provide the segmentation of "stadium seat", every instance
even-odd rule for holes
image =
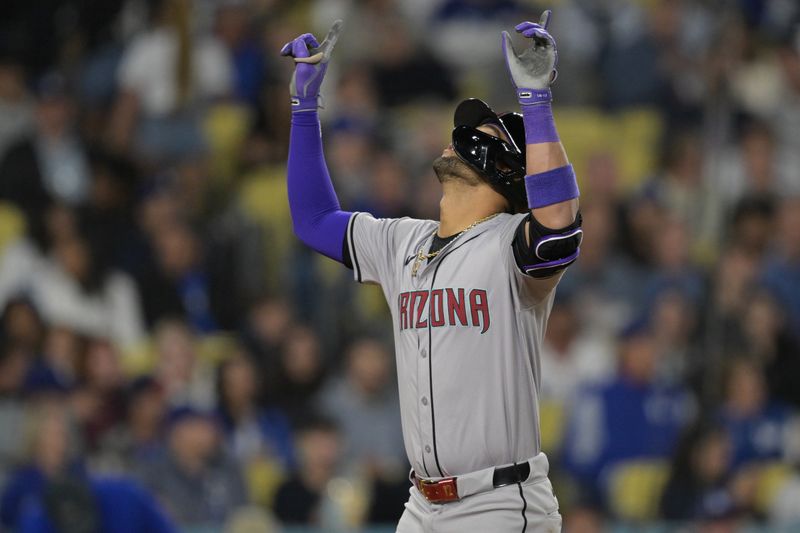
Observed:
[[[13,205],[9,203],[0,201],[0,256],[8,245],[19,238],[24,234],[26,225],[24,217],[21,211]]]
[[[263,457],[249,461],[244,469],[244,476],[250,498],[252,502],[261,506],[271,506],[278,488],[285,479],[286,474],[279,463],[266,457]]]
[[[258,223],[264,232],[267,249],[265,251],[267,273],[266,278],[277,285],[268,288],[275,290],[279,289],[277,280],[284,279],[289,264],[284,259],[290,256],[290,250],[295,242],[292,232],[292,226],[287,199],[286,174],[286,166],[263,167],[243,177],[242,184],[239,190],[239,203],[247,216]]]
[[[140,341],[133,345],[122,347],[121,356],[121,362],[123,370],[127,376],[134,377],[144,375],[151,373],[155,365],[155,350],[152,338],[149,337]]]
[[[226,182],[230,182],[236,172],[239,161],[241,149],[246,139],[251,121],[250,113],[246,107],[230,103],[224,103],[213,106],[206,115],[204,125],[204,132],[209,145],[212,167],[212,175],[217,178],[221,178]]]
[[[614,466],[608,474],[608,496],[610,508],[615,517],[622,520],[631,521],[641,521],[652,520],[657,517],[661,495],[669,474],[668,464],[664,461],[658,460],[633,460],[620,463]]]
[[[199,361],[213,367],[217,366],[232,355],[237,348],[237,343],[236,339],[233,335],[225,333],[216,333],[208,335],[199,338],[197,344],[197,355]]]
[[[658,114],[654,110],[646,108],[635,109],[612,115],[593,109],[571,107],[573,108],[556,108],[554,112],[559,126],[559,133],[570,155],[570,160],[574,167],[579,181],[587,176],[589,163],[594,155],[604,151],[613,155],[618,165],[619,177],[618,186],[625,192],[637,187],[656,167],[659,141],[663,127]],[[591,189],[582,183],[582,188]]]
[[[780,491],[784,486],[792,477],[794,471],[791,465],[784,462],[775,461],[764,464],[759,467],[756,479],[756,489],[755,510],[760,513],[767,514],[774,500]]]
[[[549,455],[556,453],[560,450],[563,440],[565,424],[565,409],[562,403],[555,401],[543,401],[540,405],[540,423],[541,445],[542,451]]]

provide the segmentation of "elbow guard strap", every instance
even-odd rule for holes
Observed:
[[[525,273],[535,278],[544,278],[549,277],[564,269],[574,262],[579,255],[583,233],[581,227],[583,221],[579,212],[574,222],[565,228],[556,230],[548,228],[542,225],[531,215],[527,217],[529,232],[527,240],[525,233],[525,223],[520,224],[513,246],[516,262]]]

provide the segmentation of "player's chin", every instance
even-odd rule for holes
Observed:
[[[480,176],[474,171],[456,155],[442,155],[433,161],[433,169],[440,183],[451,181],[462,181],[469,184],[476,184],[481,181]]]

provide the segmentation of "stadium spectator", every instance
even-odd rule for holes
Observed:
[[[792,333],[787,325],[785,315],[772,294],[764,290],[752,292],[749,298],[749,304],[741,315],[740,330],[743,335],[742,343],[746,348],[746,352],[753,356],[763,368],[769,400],[800,406],[800,338]]]
[[[293,316],[289,301],[279,298],[262,297],[255,300],[248,313],[242,337],[248,352],[252,354],[262,373],[266,373],[266,368],[275,363],[279,358],[279,354],[288,332],[292,326]]]
[[[269,460],[278,463],[281,468],[288,471],[295,467],[294,449],[288,418],[279,408],[263,408],[257,403],[262,392],[259,376],[253,363],[245,353],[236,353],[219,365],[217,377],[218,414],[226,437],[228,446],[234,457],[244,465],[260,460]]]
[[[620,231],[628,226],[618,221],[617,207],[613,204],[597,202],[583,205],[581,209],[585,224],[584,237],[581,248],[581,261],[576,263],[564,274],[559,293],[567,293],[576,300],[576,310],[583,329],[611,337],[629,321],[641,306],[642,290],[648,271],[643,267],[617,251]],[[648,235],[653,231],[647,228]]]
[[[659,356],[651,328],[643,321],[635,321],[623,331],[619,352],[618,375],[605,383],[586,386],[578,392],[570,413],[562,460],[567,472],[582,484],[588,500],[603,501],[604,490],[602,475],[610,467],[624,460],[648,458],[667,458],[672,454],[681,430],[694,415],[695,407],[693,399],[681,384],[667,384],[658,379]]]
[[[157,325],[154,334],[156,353],[156,364],[154,377],[164,392],[169,405],[174,406],[190,405],[200,408],[211,409],[215,406],[214,371],[207,362],[199,358],[197,351],[197,340],[194,333],[185,322],[177,319],[167,319]]]
[[[342,461],[345,468],[365,468],[376,475],[404,467],[406,463],[402,432],[399,423],[400,418],[397,391],[392,378],[391,357],[386,348],[377,340],[365,338],[350,345],[345,352],[345,370],[342,376],[331,379],[319,397],[319,410],[336,423],[342,435]]]
[[[19,436],[24,433],[29,408],[23,394],[26,377],[31,363],[31,355],[19,346],[8,341],[0,342],[0,426],[4,430],[0,434],[0,485],[5,485],[7,477],[11,472],[17,461],[24,454],[23,443]]]
[[[109,121],[109,139],[117,150],[131,149],[151,160],[168,159],[193,153],[206,146],[200,123],[205,109],[211,101],[230,95],[232,82],[232,68],[229,55],[220,42],[211,35],[192,33],[192,3],[188,0],[160,0],[151,4],[151,26],[128,45],[121,58],[118,73],[119,92]]]
[[[134,472],[137,464],[150,460],[161,452],[164,439],[164,429],[167,410],[166,400],[163,388],[150,376],[141,376],[128,385],[126,392],[126,411],[124,420],[102,436],[98,448],[92,458],[92,466],[97,472]]]
[[[792,419],[791,412],[787,405],[771,401],[768,396],[763,370],[757,362],[741,357],[730,361],[723,383],[724,400],[717,414],[717,418],[727,432],[732,443],[732,463],[735,468],[749,463],[768,460],[779,460],[786,449],[787,430]]]
[[[684,383],[690,386],[696,391],[700,390],[703,358],[695,339],[698,321],[693,304],[685,294],[677,290],[666,289],[657,296],[651,308],[649,321],[652,326],[654,340],[659,353],[659,373],[662,380],[675,383]]]
[[[246,491],[239,467],[225,452],[222,443],[222,433],[217,418],[208,412],[188,407],[178,407],[171,412],[168,419],[167,446],[161,455],[139,465],[139,474],[145,486],[155,494],[169,516],[181,527],[200,526],[221,527],[233,511],[246,503]]]
[[[767,251],[774,228],[775,198],[768,196],[756,195],[754,196],[745,196],[733,206],[732,225],[730,239],[732,246],[741,248],[746,252],[754,255],[759,258],[764,256]]]
[[[0,197],[15,204],[25,213],[28,223],[34,232],[41,231],[41,222],[48,207],[55,202],[76,206],[84,202],[88,195],[90,171],[88,155],[79,134],[76,122],[76,108],[64,76],[58,73],[51,73],[42,77],[37,84],[36,125],[32,135],[9,147],[0,163]]]
[[[265,405],[280,407],[288,416],[293,426],[302,425],[305,418],[314,412],[314,405],[315,398],[322,386],[325,378],[325,364],[322,357],[320,342],[314,330],[306,326],[296,325],[289,330],[279,358],[268,372],[265,384]]]
[[[119,354],[108,341],[101,339],[91,339],[79,363],[77,371],[78,380],[77,387],[70,393],[75,417],[81,426],[83,440],[88,453],[96,452],[101,441],[107,433],[124,420],[125,414],[124,374],[121,366]]]
[[[674,456],[670,476],[663,493],[660,506],[663,518],[674,521],[702,520],[726,515],[735,511],[735,502],[728,486],[732,469],[732,445],[727,433],[720,427],[702,421],[689,428],[679,444]]]
[[[38,355],[41,351],[45,325],[38,311],[28,298],[20,296],[9,300],[6,304],[0,317],[0,331],[6,340],[15,344],[26,351],[31,355]]]
[[[800,331],[800,196],[785,198],[778,207],[775,242],[775,250],[768,256],[764,267],[763,280],[766,286],[772,290],[786,311],[789,326],[792,331]]]
[[[554,401],[566,407],[581,389],[587,385],[608,379],[614,373],[613,348],[604,337],[578,327],[578,314],[577,305],[570,293],[563,292],[555,300],[548,322],[548,326],[541,352],[541,372],[549,378],[542,381],[540,395],[541,401]]]
[[[26,86],[25,69],[18,58],[10,57],[7,53],[6,57],[0,57],[0,159],[2,159],[8,147],[25,137],[33,129],[34,121],[34,107],[33,100]]]
[[[266,62],[264,50],[258,41],[258,35],[251,31],[253,20],[254,10],[249,3],[241,0],[223,0],[216,9],[214,24],[215,35],[221,44],[225,46],[230,56],[232,71],[232,94],[239,100],[255,108],[259,106],[266,74]]]
[[[276,515],[282,522],[289,524],[321,525],[323,520],[322,512],[323,492],[337,471],[341,450],[341,435],[335,424],[329,420],[312,415],[305,419],[305,425],[297,430],[298,469],[279,487],[275,497],[274,507]]]
[[[54,533],[70,531],[114,531],[122,533],[170,533],[178,531],[152,497],[136,483],[126,478],[91,478],[76,477],[59,479],[49,482],[43,493],[40,501],[34,501],[23,510],[18,531],[22,533]]]
[[[20,526],[20,518],[27,505],[42,497],[49,481],[64,476],[81,476],[85,474],[80,459],[75,432],[68,418],[68,413],[63,405],[49,403],[40,407],[32,418],[28,419],[29,425],[25,437],[25,451],[27,458],[11,475],[0,496],[0,522],[4,528],[14,530]]]

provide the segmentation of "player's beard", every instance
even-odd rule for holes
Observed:
[[[440,183],[452,181],[458,181],[470,186],[477,186],[483,181],[479,175],[465,163],[456,156],[440,156],[435,159],[432,166]]]

